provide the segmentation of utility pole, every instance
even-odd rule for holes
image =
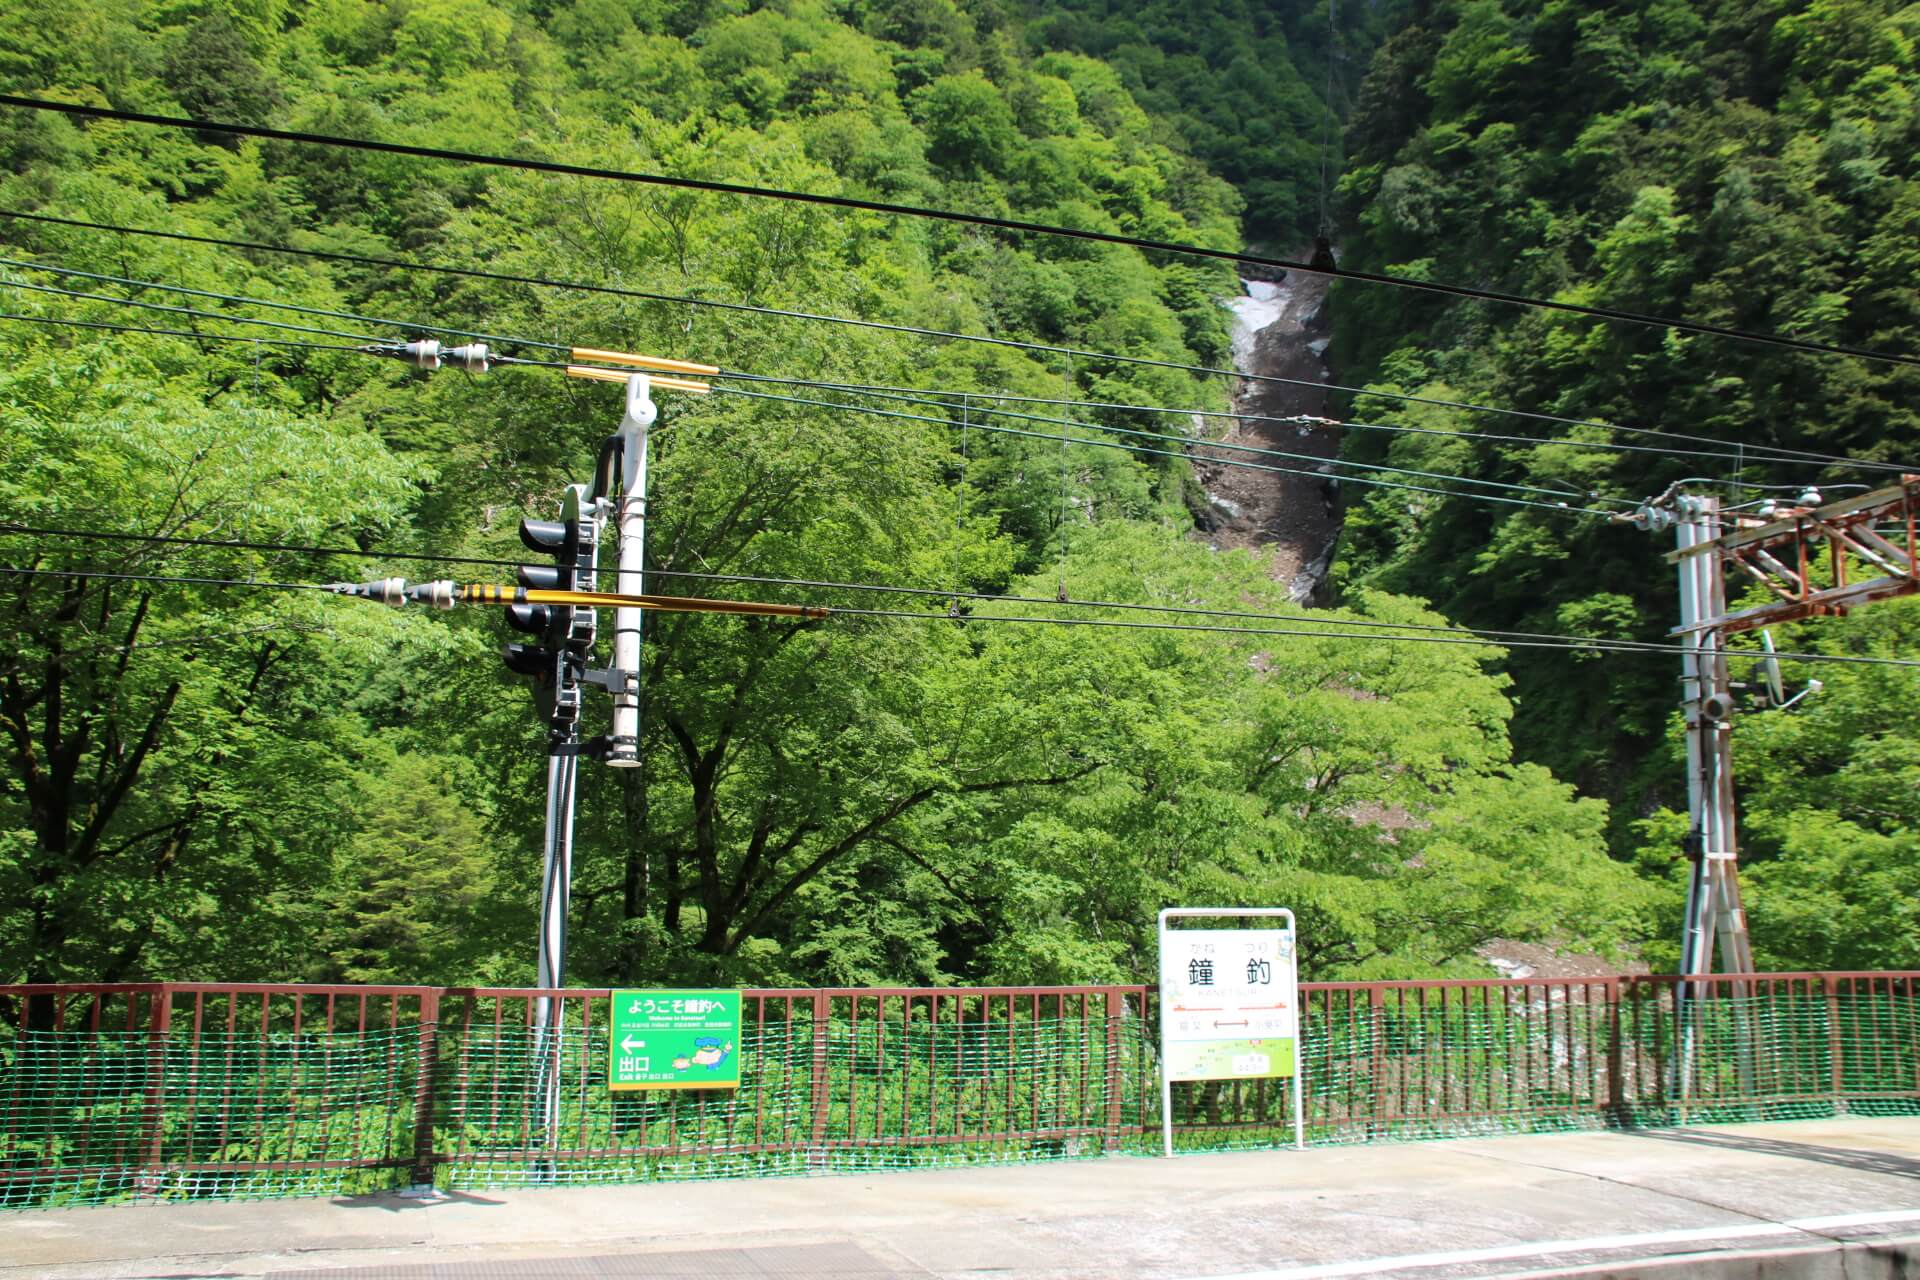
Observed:
[[[1686,851],[1692,863],[1682,937],[1681,975],[1691,978],[1713,973],[1716,943],[1723,972],[1752,973],[1753,963],[1737,877],[1737,840],[1732,769],[1731,730],[1733,700],[1722,631],[1708,623],[1726,612],[1725,578],[1721,559],[1713,554],[1689,554],[1718,536],[1722,515],[1718,498],[1680,495],[1675,501],[1681,628],[1686,650],[1682,659],[1682,706],[1685,719],[1689,822]]]
[[[515,589],[441,581],[412,585],[396,577],[363,584],[333,583],[336,592],[398,605],[412,601],[448,609],[459,603],[505,605],[510,626],[539,636],[537,643],[508,644],[503,657],[511,671],[534,678],[536,706],[548,724],[547,785],[536,983],[542,993],[564,988],[578,759],[589,754],[614,767],[637,768],[640,757],[640,664],[645,609],[822,619],[832,612],[824,607],[645,595],[643,569],[649,429],[657,419],[653,387],[704,395],[710,385],[678,375],[718,375],[717,366],[576,346],[567,368],[568,377],[625,384],[625,412],[619,431],[603,444],[593,486],[568,485],[558,521],[521,520],[521,539],[529,549],[552,556],[554,565],[521,565]],[[535,999],[534,1079],[541,1117],[536,1149],[558,1144],[564,1033],[564,998],[544,993]],[[449,364],[478,373],[503,360],[481,344],[447,350],[433,340],[397,340],[362,348],[431,371]],[[583,687],[600,684],[613,697],[610,734],[582,743],[579,732]],[[616,591],[598,591],[597,555],[604,524],[612,517],[619,547]],[[597,671],[589,666],[596,635],[598,606],[614,608],[614,643],[610,667]]]
[[[1903,475],[1899,485],[1823,505],[1818,490],[1809,486],[1796,505],[1767,504],[1764,515],[1728,516],[1717,498],[1679,493],[1676,487],[1642,505],[1630,519],[1644,530],[1675,529],[1681,622],[1671,633],[1683,642],[1682,703],[1685,718],[1690,822],[1686,850],[1693,864],[1683,928],[1680,971],[1683,978],[1704,979],[1716,971],[1740,975],[1755,971],[1738,882],[1731,732],[1735,708],[1725,646],[1727,636],[1809,617],[1839,616],[1868,603],[1920,592],[1920,475]],[[1776,597],[1765,604],[1730,612],[1727,605],[1726,571],[1732,566]],[[1856,562],[1880,571],[1877,577],[1856,581],[1851,574]],[[1827,561],[1824,586],[1815,575],[1821,558]]]
[[[649,428],[657,418],[657,409],[650,397],[650,377],[642,372],[627,378],[626,410],[618,435],[620,494],[612,503],[618,539],[618,569],[616,590],[624,595],[644,594],[644,558]],[[611,731],[604,761],[611,767],[632,768],[640,765],[640,717],[639,674],[644,611],[636,606],[615,609],[613,651],[610,672],[619,682],[610,687],[613,705]]]

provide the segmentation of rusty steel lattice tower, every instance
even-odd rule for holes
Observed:
[[[1677,566],[1681,620],[1671,633],[1685,646],[1682,663],[1690,823],[1686,852],[1693,864],[1683,929],[1680,973],[1700,977],[1718,971],[1739,974],[1754,971],[1737,875],[1738,852],[1732,767],[1731,728],[1734,706],[1725,639],[1731,635],[1810,617],[1840,616],[1863,604],[1920,592],[1920,475],[1902,475],[1901,484],[1821,506],[1811,490],[1804,505],[1776,509],[1767,515],[1726,517],[1717,498],[1669,492],[1639,508],[1633,521],[1648,530],[1675,529],[1678,547],[1667,558]],[[1729,612],[1725,588],[1729,566],[1769,589],[1775,600]],[[1875,576],[1857,577],[1859,565]]]

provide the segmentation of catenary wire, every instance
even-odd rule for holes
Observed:
[[[1637,642],[1622,643],[1604,640],[1583,640],[1575,642],[1503,641],[1471,635],[1441,636],[1299,630],[1295,628],[1250,628],[1181,623],[1019,615],[971,614],[959,620],[964,623],[1003,623],[1324,639],[1340,639],[1400,643],[1681,655],[1698,653],[1693,647],[1678,645],[1658,647]],[[41,569],[0,566],[0,575],[269,590],[314,591],[337,594],[331,585],[323,584],[66,569]],[[1728,651],[1728,657],[1770,658],[1783,661],[1920,668],[1920,660],[1882,657],[1757,651]],[[955,622],[946,612],[828,607],[838,616],[902,619],[925,622]]]
[[[368,335],[235,315],[92,292],[71,290],[19,281],[0,280],[0,288],[18,289],[89,301],[102,302],[232,323],[323,336],[356,339],[369,345],[383,340]]]
[[[1612,423],[1544,412],[1265,374],[1006,338],[955,332],[919,326],[647,291],[617,286],[419,262],[338,251],[303,248],[90,221],[15,210],[0,210],[0,218],[5,218],[376,267],[631,298],[678,305],[845,326],[1211,376],[1229,377],[1257,383],[1295,386],[1555,424],[1710,445],[1725,445],[1729,442],[1713,437]],[[1893,472],[1914,468],[1779,446],[1746,445],[1746,455],[1758,462],[1807,462]],[[1590,442],[1528,437],[1484,436],[1489,439],[1582,446]],[[1382,430],[1432,430],[1378,426]]]
[[[1574,644],[1601,643],[1668,651],[1662,642],[1454,626],[1438,624],[1327,618],[1299,615],[1122,601],[1008,595],[965,590],[754,575],[724,574],[649,568],[646,576],[748,585],[789,587],[902,595],[937,600],[1049,605],[1206,617],[1293,622],[1323,626],[1423,631],[1455,635],[1467,632],[1483,637],[1562,641]],[[63,538],[264,551],[334,557],[352,557],[517,569],[519,561],[495,558],[398,551],[324,547],[301,544],[63,528],[0,521],[0,536]]]
[[[200,341],[221,341],[246,345],[262,345],[365,354],[362,347],[230,334],[213,334],[145,326],[134,326],[76,319],[0,312],[0,321],[8,321],[119,332],[176,337]]]
[[[1458,482],[1511,491],[1553,495],[1557,497],[1607,501],[1634,507],[1635,501],[1583,491],[1517,484],[1334,457],[1326,458],[1251,445],[1208,440],[1174,434],[1144,431],[1063,417],[1039,415],[981,406],[979,412],[998,416],[1181,444],[1196,449],[1216,449],[1264,457],[1272,457],[1331,467],[1347,467]],[[724,371],[716,377],[806,387],[905,402],[931,408],[951,408],[947,403],[928,399],[928,393],[850,387],[840,384],[803,379],[742,374]],[[1345,480],[1356,478],[1332,473],[1313,472],[1326,478]],[[1327,425],[1346,425],[1329,419]],[[1204,458],[1208,462],[1223,462],[1216,458]]]
[[[1150,405],[1127,402],[1044,397],[1001,392],[915,388],[901,385],[807,380],[814,387],[847,391],[895,392],[979,401],[1015,402],[1109,410],[1134,413],[1294,426],[1304,428],[1373,431],[1397,434],[1442,436],[1457,441],[1511,443],[1529,446],[1557,446],[1596,451],[1632,452],[1716,460],[1747,460],[1776,463],[1786,461],[1748,450],[1741,452],[1630,444],[1612,441],[1587,441],[1556,437],[1538,437],[1475,431],[1470,433],[1435,428],[1331,418],[1307,413],[1293,416]],[[1897,473],[1914,469],[1898,465],[1847,459],[1841,461],[1849,468]],[[777,383],[802,381],[762,375],[726,374],[730,377]],[[1743,482],[1738,483],[1749,488],[1767,487]]]
[[[186,117],[181,118],[0,93],[0,105],[94,119],[389,154],[422,159],[810,204],[852,211],[935,220],[1023,234],[1042,235],[1116,245],[1144,251],[1269,267],[1373,284],[1768,345],[1811,354],[1847,357],[1920,368],[1920,356],[1829,344],[1688,320],[1334,267],[1182,243],[977,214],[841,196],[405,144]]]
[[[1230,459],[1206,458],[1201,460],[1217,465],[1246,468],[1319,479],[1345,480],[1358,484],[1431,493],[1442,496],[1516,504],[1556,511],[1598,515],[1607,514],[1594,508],[1576,507],[1566,503],[1546,503],[1503,498],[1496,495],[1465,493],[1320,471],[1268,466]],[[127,326],[0,313],[0,319],[148,334],[248,344],[254,343],[365,353],[356,347],[255,338],[242,335],[207,334],[138,326]],[[1214,448],[1256,454],[1308,460],[1306,456],[1230,443],[1195,441],[1189,438],[1079,422],[1075,420],[1022,414],[999,410],[982,410],[1014,417],[1081,427],[1090,430],[1159,439],[1180,443],[1190,448]],[[1329,466],[1354,466],[1371,470],[1455,480],[1461,483],[1540,493],[1565,493],[1570,497],[1580,497],[1632,506],[1631,500],[1597,494],[1585,495],[1564,491],[1427,472],[1409,468],[1374,465],[1334,458],[1316,461]],[[85,293],[10,282],[0,284],[95,300],[149,307],[216,320],[229,320],[308,332],[331,333],[302,326],[292,326],[188,308],[171,307],[99,294]],[[1081,444],[1097,447],[1119,448],[1130,452],[1193,459],[1191,454],[1128,445],[1088,438],[1056,435],[979,424],[984,431]],[[724,392],[882,416],[927,422],[950,427],[951,423],[941,419],[798,397],[783,397],[731,388],[718,388]],[[723,374],[789,385],[814,386],[837,390],[844,389],[843,384],[815,382],[811,380]],[[925,407],[950,408],[946,403],[881,392],[866,392],[912,403]],[[550,368],[565,367],[557,363],[506,357],[500,362]]]
[[[549,350],[568,351],[570,346],[515,335],[379,317],[199,289],[164,282],[98,273],[34,261],[0,257],[0,265],[90,280],[132,288],[145,288],[208,299],[409,330],[440,333]],[[1101,408],[1148,413],[1298,424],[1301,419],[1105,402],[1079,402],[1062,399],[981,393],[978,398],[1061,405],[1078,403]],[[974,393],[778,377],[727,371],[725,377],[881,395],[964,396]],[[1322,427],[1458,436],[1438,429],[1316,418],[1311,425]],[[1593,448],[1677,454],[1707,458],[1734,458],[1739,454],[1680,450],[1602,442],[1553,442]],[[1296,454],[1220,442],[1208,442],[1210,447],[1318,462]],[[1331,464],[1426,475],[1415,469],[1384,466],[1336,458],[1323,460]],[[1581,494],[1535,486],[1510,486],[1494,481],[1472,480],[1475,484],[1544,493]],[[1533,438],[1476,433],[1476,439],[1522,442],[1532,444],[1549,443]],[[1097,426],[1064,418],[1035,418],[1064,425]],[[982,411],[1010,416],[1005,411],[983,406]],[[1604,499],[1630,505],[1630,499]]]
[[[308,315],[452,335],[560,351],[570,350],[568,346],[539,340],[404,320],[398,320],[205,290],[170,283],[103,274],[33,261],[0,257],[0,265],[70,277],[81,278],[132,288],[143,288],[231,303],[288,311]]]
[[[1522,506],[1567,514],[1604,516],[1611,514],[1599,509],[1488,494],[1472,494],[1420,485],[1398,483],[1361,476],[1333,476],[1324,472],[1227,459],[1210,459],[1216,465],[1321,479],[1338,479],[1349,483],[1426,493],[1446,497]],[[716,393],[907,420],[952,427],[946,419],[846,403],[716,386]],[[1050,441],[1064,441],[1091,447],[1111,448],[1139,454],[1192,460],[1189,453],[1112,441],[1031,431],[976,422],[972,429]]]
[[[951,589],[756,575],[739,575],[649,568],[647,576],[749,585],[792,587],[902,595],[938,600],[1075,607],[1360,628],[1421,631],[1455,635],[1467,633],[1492,641],[1519,640],[1558,641],[1574,648],[1602,644],[1623,650],[1638,649],[1673,653],[1675,647],[1663,642],[1421,623],[1332,618],[1137,602],[1010,595]],[[516,568],[520,562],[505,559],[445,554],[321,547],[311,545],[48,527],[0,521],[0,534],[211,547],[329,556],[409,560],[445,564]]]
[[[1338,476],[1322,471],[1281,467],[1238,460],[1217,458],[1208,460],[1215,465],[1324,479],[1339,479],[1357,484],[1422,492],[1443,496],[1540,508],[1545,510],[1596,515],[1609,514],[1604,511],[1562,503],[1548,503],[1489,494],[1464,493],[1427,486],[1404,484],[1359,476]],[[953,424],[944,419],[873,408],[866,406],[749,391],[739,388],[715,387],[716,392],[767,400],[774,400],[876,416],[891,417],[949,427]],[[978,429],[987,432],[1082,444],[1090,447],[1111,448],[1146,455],[1191,459],[1186,452],[1151,448],[1114,441],[1028,431],[982,423]],[[215,320],[241,319],[224,314],[89,293],[80,293],[43,286],[0,281],[0,287],[17,287],[101,301],[148,307]],[[565,369],[564,363],[507,357],[498,363],[552,369]],[[244,335],[184,335],[241,343],[253,341]],[[252,323],[309,332],[331,332],[255,319]],[[1141,435],[1153,435],[1120,428],[1094,427],[1089,429]],[[1505,486],[1503,482],[1478,482],[1466,477],[1450,477],[1469,484],[1482,483]],[[122,331],[142,331],[135,327],[125,326]],[[43,319],[44,324],[61,322]],[[368,337],[368,343],[379,341]]]

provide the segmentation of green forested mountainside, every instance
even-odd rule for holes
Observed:
[[[643,768],[583,770],[570,979],[798,982],[1088,981],[1148,973],[1152,914],[1169,900],[1287,901],[1300,910],[1321,975],[1474,971],[1473,948],[1494,935],[1615,942],[1631,933],[1645,894],[1603,850],[1605,808],[1510,755],[1505,685],[1476,648],[994,623],[1049,607],[984,603],[956,623],[945,602],[787,589],[822,603],[926,609],[925,618],[791,622],[658,614],[646,634]],[[544,778],[543,731],[497,659],[497,617],[400,613],[310,593],[12,576],[5,585],[19,638],[4,667],[0,970],[5,978],[530,980]],[[1028,47],[990,4],[498,5],[389,3],[40,6],[0,30],[0,77],[12,89],[119,107],[938,205],[1232,247],[1241,203],[1097,59]],[[851,315],[1203,364],[1224,362],[1230,271],[1109,249],[712,196],[9,113],[0,206],[79,219]],[[619,419],[618,391],[531,369],[425,376],[349,353],[11,324],[0,379],[0,513],[14,525],[518,559],[517,518],[546,515]],[[904,406],[934,421],[880,419],[777,401],[665,394],[648,504],[651,568],[1289,611],[1257,556],[1212,554],[1190,538],[1184,463],[976,430],[967,412]],[[8,257],[332,310],[696,359],[754,373],[1203,407],[1222,404],[1219,384],[1164,370],[634,300],[10,221]],[[301,583],[442,571],[498,581],[507,571],[257,550],[8,533],[8,565]],[[12,313],[285,338],[195,317],[7,288]],[[1346,617],[1441,622],[1392,594],[1355,591]],[[655,577],[653,590],[716,593],[711,582]],[[0,282],[72,285],[15,265]],[[103,293],[214,305],[120,286]]]
[[[1340,170],[1340,126],[1375,44],[1390,21],[1392,5],[1317,3],[1276,4],[1263,0],[1146,0],[1052,0],[1028,5],[1028,39],[1038,47],[1074,50],[1100,58],[1115,69],[1138,101],[1216,174],[1230,181],[1246,202],[1244,229],[1253,240],[1295,246],[1318,233],[1325,215],[1321,179],[1331,182]]]
[[[1345,265],[1911,355],[1920,345],[1920,7],[1878,0],[1568,3],[1551,0],[1450,0],[1420,5],[1380,49],[1351,118],[1342,195]],[[1359,397],[1362,417],[1432,427],[1446,434],[1353,441],[1356,455],[1639,499],[1698,476],[1738,504],[1806,484],[1888,484],[1892,473],[1752,462],[1740,447],[1778,446],[1901,464],[1920,458],[1920,370],[1495,305],[1454,304],[1397,291],[1341,286],[1335,351],[1344,379],[1392,390],[1707,436],[1735,456],[1707,460],[1657,451],[1704,446]],[[1914,954],[1910,906],[1881,892],[1914,865],[1912,678],[1870,686],[1846,679],[1790,716],[1747,717],[1736,734],[1736,767],[1753,855],[1756,941],[1776,959]],[[1654,639],[1678,619],[1671,572],[1656,558],[1672,538],[1593,520],[1364,494],[1351,502],[1340,573],[1347,584],[1414,592],[1462,623]],[[1664,664],[1513,656],[1520,753],[1615,801],[1615,845],[1663,861],[1675,847],[1672,816],[1636,827],[1643,816],[1686,805],[1670,742],[1675,682]],[[1913,656],[1920,626],[1910,602],[1795,629],[1790,642]],[[1555,435],[1657,446],[1609,453],[1491,440],[1493,434]],[[1769,897],[1796,884],[1838,897],[1819,908],[1769,909]],[[1879,899],[1879,944],[1848,915]]]
[[[1496,652],[1462,646],[1016,624],[1053,606],[984,601],[951,620],[946,601],[654,576],[649,589],[925,611],[814,624],[662,614],[648,620],[642,769],[582,769],[571,981],[1052,982],[1149,975],[1153,912],[1170,901],[1285,902],[1300,912],[1310,973],[1329,977],[1481,972],[1473,948],[1497,936],[1605,946],[1670,930],[1658,814],[1647,820],[1642,874],[1607,856],[1606,833],[1643,816],[1576,793],[1602,752],[1553,754],[1539,667],[1517,709]],[[6,575],[16,643],[0,663],[0,978],[530,981],[544,784],[543,731],[496,655],[507,633],[496,616],[389,611],[316,593]],[[0,29],[0,85],[67,101],[955,208],[1232,248],[1246,227],[1300,225],[1305,177],[1225,183],[1209,107],[1181,121],[1131,40],[1102,63],[1065,27],[985,3],[747,4],[149,3],[59,9],[34,1]],[[518,518],[547,517],[620,417],[619,391],[527,368],[427,376],[348,352],[0,322],[0,519],[13,526],[362,549],[364,557],[0,532],[0,565],[301,584],[402,573],[502,581],[510,570],[384,559],[395,551],[519,560]],[[1189,363],[1225,364],[1231,270],[1097,246],[717,196],[12,112],[0,117],[0,209],[849,316]],[[651,569],[1294,613],[1258,555],[1213,552],[1191,536],[1191,476],[1178,460],[985,431],[976,410],[883,402],[903,419],[723,394],[699,399],[663,392],[649,495]],[[1209,408],[1225,403],[1220,382],[1165,369],[658,302],[0,219],[9,258],[372,317],[481,330],[518,355],[553,356],[512,338],[643,351],[774,376]],[[1872,721],[1881,673],[1859,672],[1801,717],[1771,726],[1774,777],[1793,777],[1798,747],[1823,747],[1823,785],[1771,789],[1752,838],[1797,856],[1753,889],[1783,903],[1768,955],[1804,965],[1872,951],[1885,899],[1856,877],[1873,852],[1910,848],[1912,816],[1879,803],[1879,787],[1912,777],[1911,732]],[[1357,502],[1340,619],[1435,625],[1476,613],[1465,549],[1490,533],[1459,512]],[[1372,376],[1484,393],[1527,334],[1353,296],[1351,361]],[[286,339],[276,331],[17,288],[25,283],[289,320],[289,314],[0,266],[9,314]],[[1353,134],[1352,207],[1371,210],[1367,176],[1426,91],[1371,80]],[[1649,662],[1617,699],[1637,747],[1660,737],[1665,670]],[[1576,555],[1568,536],[1524,520],[1497,531],[1502,570]],[[1902,645],[1911,614],[1892,610],[1793,643]],[[1568,328],[1570,383],[1605,369],[1618,334]],[[1277,27],[1301,53],[1288,84],[1310,82],[1322,9]],[[1553,629],[1603,630],[1628,606],[1592,594]],[[321,345],[405,328],[302,315]],[[1316,144],[1270,113],[1246,133],[1317,157]],[[1475,451],[1461,457],[1504,473],[1576,462]],[[1383,264],[1408,257],[1359,214],[1351,230]],[[1426,13],[1382,51],[1384,76],[1422,37]],[[1554,668],[1612,692],[1615,660]],[[1871,369],[1842,384],[1866,402],[1893,397]],[[1558,730],[1571,748],[1604,731],[1593,715]],[[1562,372],[1530,372],[1536,403]],[[1911,934],[1873,954],[1912,957]]]

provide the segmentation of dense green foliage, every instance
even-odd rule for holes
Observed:
[[[1288,5],[1239,0],[1121,2],[1117,0],[1056,0],[1030,5],[1029,39],[1042,47],[1071,49],[1099,57],[1115,68],[1134,97],[1214,172],[1230,181],[1247,202],[1245,224],[1248,237],[1292,247],[1315,235],[1327,218],[1330,192],[1323,190],[1341,171],[1339,123],[1394,5],[1339,4],[1334,0]]]
[[[1619,795],[1589,709],[1615,708],[1619,742],[1643,749],[1664,727],[1667,673],[1653,664],[1515,664],[1523,716],[1490,648],[998,622],[1051,613],[1054,595],[1291,614],[1267,563],[1194,541],[1180,460],[985,431],[970,411],[888,402],[894,419],[805,405],[805,387],[697,398],[662,392],[649,498],[649,588],[921,611],[802,624],[662,613],[647,620],[641,769],[583,768],[570,979],[809,982],[1087,981],[1150,973],[1152,913],[1169,901],[1290,902],[1322,976],[1471,972],[1494,936],[1612,944],[1657,927],[1666,892],[1605,855],[1610,811],[1554,775]],[[71,12],[34,1],[0,32],[0,84],[76,101],[988,212],[1225,247],[1313,222],[1327,10],[1224,9],[1181,47],[1171,8],[1117,23],[1080,4],[1014,17],[994,4],[578,0],[571,4],[118,2]],[[306,592],[9,575],[16,641],[0,672],[0,978],[529,980],[543,794],[543,732],[497,660],[497,617],[402,613]],[[1802,35],[1625,86],[1584,151],[1534,42],[1600,40],[1568,15],[1520,22],[1485,4],[1423,11],[1384,47],[1349,140],[1360,253],[1382,265],[1906,347],[1913,303],[1874,282],[1911,253],[1907,27],[1876,15],[1856,49]],[[0,117],[0,207],[1046,342],[1185,363],[1225,364],[1231,271],[1114,249],[766,202],[16,113]],[[519,516],[545,517],[619,419],[618,391],[532,367],[427,376],[346,352],[2,323],[0,520],[34,527],[353,548],[338,555],[1,534],[4,565],[308,583],[400,573],[502,580],[507,570],[383,560],[398,551],[517,560]],[[2,221],[12,257],[388,320],[295,317],[321,345],[397,335],[408,320],[473,327],[520,356],[551,357],[537,342],[649,351],[763,375],[1217,407],[1219,383],[1157,368],[657,302]],[[1913,431],[1893,375],[1528,318],[1460,314],[1352,295],[1350,360],[1382,381],[1727,432],[1758,417],[1768,440],[1892,455]],[[1340,619],[1435,624],[1455,616],[1647,635],[1662,612],[1643,534],[1370,500],[1354,504]],[[1788,902],[1765,946],[1783,961],[1817,951],[1804,904],[1833,887],[1810,868],[1911,848],[1911,815],[1870,801],[1913,771],[1898,733],[1879,752],[1832,760],[1836,797],[1783,787],[1752,838],[1780,856],[1753,889]],[[1633,454],[1594,459],[1468,440],[1472,420],[1382,407],[1462,434],[1391,458],[1628,490],[1678,475]],[[0,279],[11,313],[233,334],[235,325],[12,288],[84,286],[13,266]],[[1773,733],[1768,776],[1785,776],[1801,743],[1851,741],[1885,689],[1864,673]],[[1010,593],[949,618],[947,599],[714,583],[679,572]],[[1743,56],[1779,68],[1751,118],[1712,99]],[[1731,28],[1662,10],[1633,29],[1650,49]],[[1723,206],[1782,237],[1760,261],[1710,218]],[[1795,271],[1799,236],[1844,220],[1814,272]],[[1673,139],[1635,104],[1657,88],[1692,132]],[[1863,948],[1854,925],[1821,956],[1911,956],[1911,947]],[[1834,628],[1819,643],[1895,645],[1898,638]],[[1373,39],[1359,10],[1339,28],[1352,53]],[[1607,75],[1654,75],[1622,52]],[[1841,62],[1891,58],[1878,80]],[[1728,155],[1751,160],[1723,199]]]
[[[1920,333],[1915,251],[1920,185],[1914,144],[1920,131],[1920,18],[1913,7],[1878,0],[1577,4],[1538,0],[1429,3],[1382,47],[1352,119],[1343,198],[1354,235],[1349,265],[1889,351],[1911,352]],[[1339,343],[1349,377],[1393,389],[1675,431],[1727,442],[1719,459],[1516,445],[1475,437],[1514,432],[1685,448],[1681,443],[1362,399],[1366,416],[1459,432],[1373,445],[1391,459],[1640,500],[1689,475],[1750,483],[1889,482],[1888,474],[1750,463],[1738,446],[1782,446],[1895,462],[1920,453],[1915,370],[1633,326],[1350,287],[1341,292]],[[1654,540],[1629,527],[1456,503],[1411,504],[1384,495],[1355,501],[1345,557],[1348,580],[1419,590],[1450,615],[1474,623],[1657,638],[1675,610]],[[1637,810],[1654,781],[1626,775],[1666,724],[1669,673],[1643,665],[1516,659],[1524,752]]]

